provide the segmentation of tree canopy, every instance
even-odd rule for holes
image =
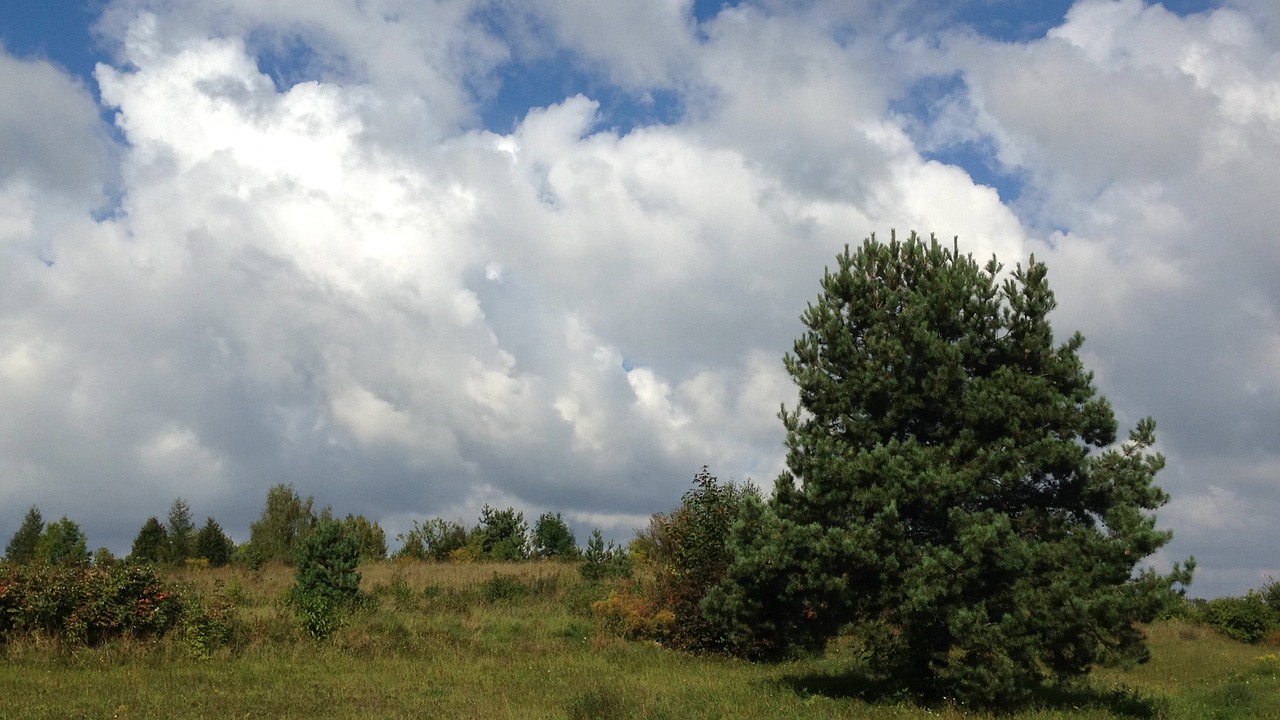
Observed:
[[[533,556],[539,558],[545,558],[572,559],[579,555],[575,537],[560,513],[554,513],[547,512],[540,516],[534,526],[532,540]]]
[[[309,497],[303,500],[291,485],[278,484],[269,489],[266,502],[259,519],[250,525],[250,539],[245,552],[251,564],[258,565],[272,561],[292,562],[300,544],[318,520],[313,510],[313,499]]]
[[[1190,576],[1191,562],[1163,576],[1141,565],[1171,537],[1155,527],[1153,511],[1168,500],[1153,480],[1165,460],[1152,450],[1155,422],[1142,419],[1126,441],[1117,447],[1115,415],[1079,359],[1081,334],[1056,344],[1047,315],[1056,307],[1044,265],[1032,259],[1006,275],[996,259],[980,267],[970,256],[912,234],[906,242],[869,239],[856,251],[845,250],[821,280],[822,293],[803,315],[805,330],[784,362],[799,391],[799,406],[783,412],[789,468],[778,479],[769,505],[748,502],[733,539],[736,560],[705,604],[744,652],[771,658],[819,648],[847,622],[859,623],[886,681],[923,696],[993,703],[1020,698],[1045,679],[1070,680],[1102,662],[1142,661],[1148,653],[1136,623],[1152,620]]]
[[[36,559],[38,544],[44,529],[44,524],[42,514],[36,506],[32,506],[24,517],[23,522],[7,544],[5,552],[6,558],[11,562],[18,564],[27,564]]]
[[[167,538],[168,546],[165,558],[172,564],[180,564],[187,558],[195,555],[195,541],[196,531],[190,508],[184,499],[179,497],[172,502],[168,515],[167,532]]]
[[[166,559],[168,552],[168,533],[165,526],[156,517],[152,516],[142,526],[132,545],[129,560],[133,562],[147,562],[156,563]]]
[[[89,562],[89,554],[87,548],[87,538],[77,523],[64,516],[57,521],[51,523],[46,527],[37,544],[36,559],[51,564],[85,565]]]
[[[196,535],[193,548],[195,557],[206,559],[212,567],[218,567],[228,564],[231,559],[235,544],[213,517],[207,517],[206,523]]]

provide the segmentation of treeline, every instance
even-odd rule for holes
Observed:
[[[212,516],[197,529],[188,503],[182,497],[173,500],[165,522],[152,515],[142,524],[127,556],[119,559],[105,546],[90,554],[87,536],[76,522],[66,517],[46,524],[38,507],[32,506],[5,548],[5,559],[16,564],[92,565],[105,566],[121,561],[162,565],[205,564],[216,567],[234,563],[255,569],[273,561],[293,565],[305,539],[321,525],[332,521],[355,542],[361,563],[389,558],[386,534],[380,524],[358,514],[337,518],[329,506],[316,511],[313,497],[302,498],[291,485],[279,484],[269,489],[260,517],[251,524],[249,541],[237,545]],[[585,557],[575,537],[560,513],[543,513],[530,528],[522,513],[511,507],[498,509],[485,505],[474,527],[438,517],[415,522],[410,530],[397,536],[400,547],[389,556],[397,558],[458,562],[557,559],[574,560]],[[585,555],[616,555],[622,551],[605,543],[599,530],[595,530],[585,550]]]

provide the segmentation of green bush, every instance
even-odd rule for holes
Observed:
[[[495,574],[481,586],[481,598],[488,603],[509,602],[522,599],[532,594],[532,588],[528,585],[521,582],[509,576]]]
[[[1262,593],[1251,591],[1243,597],[1226,597],[1210,600],[1198,606],[1195,611],[1196,619],[1220,631],[1235,640],[1248,643],[1257,643],[1280,623],[1280,618],[1275,610],[1267,604]]]
[[[238,627],[234,604],[229,597],[218,595],[207,597],[197,594],[192,594],[185,600],[181,621],[184,642],[193,656],[202,659],[207,659],[211,657],[215,649],[232,644]]]
[[[1280,581],[1273,579],[1269,579],[1259,592],[1260,596],[1264,603],[1274,611],[1280,614]]]
[[[526,560],[530,556],[527,541],[528,529],[522,513],[510,507],[504,510],[497,510],[485,504],[482,511],[478,527],[481,555],[484,559],[509,562]]]
[[[468,531],[462,524],[437,517],[422,523],[414,521],[413,529],[396,537],[402,544],[401,549],[396,552],[395,557],[419,560],[428,559],[439,561],[449,560],[451,553],[466,547],[468,538]]]
[[[141,637],[162,635],[175,626],[183,612],[183,601],[177,589],[163,582],[150,567],[141,566],[90,567],[42,564],[23,566],[7,564],[0,567],[0,638],[26,633],[46,634],[73,643],[94,645],[109,639],[126,635]]]
[[[560,513],[553,514],[549,512],[540,516],[534,527],[532,542],[534,556],[538,558],[548,558],[575,559],[579,553],[574,536],[563,519]]]

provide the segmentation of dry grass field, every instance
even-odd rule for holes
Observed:
[[[116,640],[88,649],[35,638],[12,638],[4,646],[0,677],[0,718],[986,718],[961,707],[923,707],[868,695],[856,679],[864,661],[847,642],[833,644],[825,657],[775,666],[673,652],[646,641],[625,640],[593,614],[589,605],[608,589],[581,581],[574,565],[553,563],[497,564],[440,564],[388,561],[362,567],[362,589],[372,598],[327,641],[315,641],[299,630],[282,598],[293,579],[289,569],[183,569],[172,577],[206,593],[224,596],[236,604],[237,629],[232,643],[199,660],[175,640]],[[1207,719],[1280,718],[1280,664],[1274,647],[1239,644],[1200,626],[1171,621],[1149,627],[1153,659],[1132,670],[1099,670],[1089,688],[1072,693],[1046,693],[1037,706],[1007,716],[1014,718],[1166,718]]]

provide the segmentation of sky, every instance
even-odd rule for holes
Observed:
[[[981,260],[1045,261],[1059,305],[1051,318],[1059,338],[1084,333],[1083,358],[1125,429],[1152,415],[1168,465],[1157,481],[1173,498],[1157,515],[1175,539],[1151,560],[1160,569],[1194,554],[1199,564],[1192,595],[1240,594],[1280,575],[1280,282],[1276,211],[1280,179],[1280,6],[1269,0],[1016,2],[1012,0],[639,0],[635,2],[475,0],[10,0],[0,5],[0,379],[0,535],[9,538],[30,506],[78,521],[92,545],[125,554],[142,523],[184,497],[199,523],[211,515],[242,542],[273,484],[286,483],[340,515],[361,513],[395,534],[436,515],[473,524],[483,504],[564,515],[582,541],[594,526],[623,541],[653,513],[672,510],[703,464],[720,478],[769,486],[785,465],[779,407],[797,397],[780,359],[803,330],[799,317],[838,251],[875,233],[936,233]]]

